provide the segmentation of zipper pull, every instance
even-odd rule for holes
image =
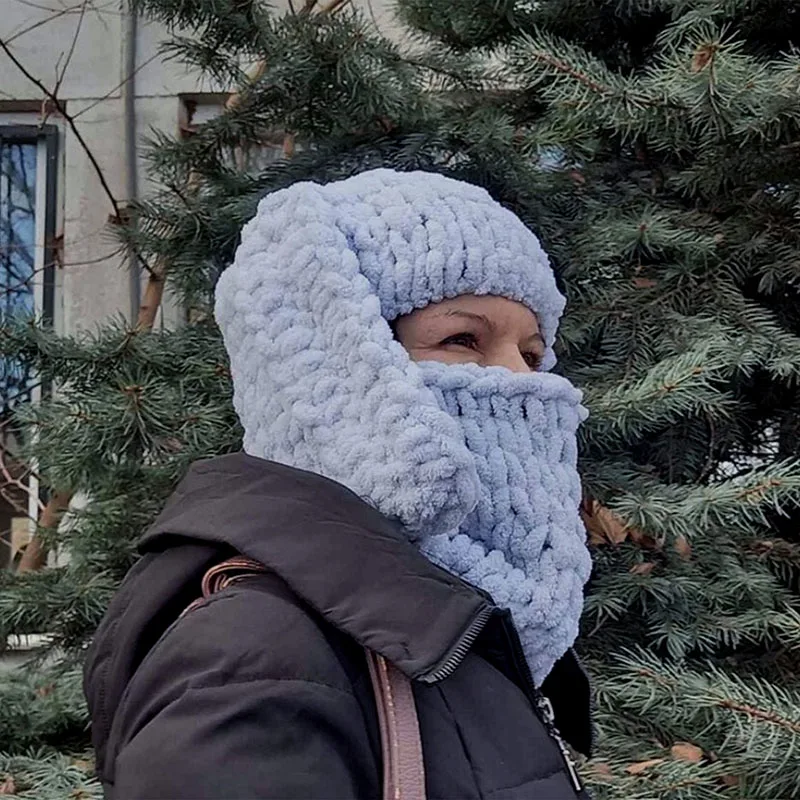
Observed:
[[[561,737],[555,724],[555,714],[550,700],[544,694],[540,692],[538,698],[538,704],[548,731],[557,744],[561,753],[569,774],[571,782],[577,794],[581,794],[584,790],[576,768],[568,749],[565,743]]]

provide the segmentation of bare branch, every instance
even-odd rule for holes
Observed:
[[[149,268],[149,277],[139,311],[135,333],[151,330],[163,298],[167,264],[160,258],[153,268]],[[68,491],[55,492],[39,515],[39,529],[56,529],[63,513],[68,507],[74,492]],[[32,538],[21,557],[18,567],[18,573],[38,570],[45,566],[47,557],[47,548],[41,535],[37,533]],[[249,77],[249,83],[254,83],[263,75],[266,68],[266,62],[262,60],[257,63]],[[241,101],[241,92],[231,94],[226,103],[227,109],[236,108]],[[198,180],[197,173],[192,173],[188,181],[190,190],[196,187]],[[305,0],[309,11],[316,5],[316,0]],[[74,120],[65,114],[70,127],[75,130]],[[35,78],[30,77],[47,95],[47,91]],[[8,47],[0,40],[0,45],[8,54]],[[63,111],[63,105],[53,98],[59,109]],[[114,202],[115,210],[119,219],[119,206]],[[22,69],[17,59],[11,58]],[[79,139],[87,152],[86,144]]]
[[[62,261],[60,257],[57,260],[58,266],[62,267],[85,266],[104,262],[122,253],[125,245],[121,245],[103,255],[94,258],[75,261]],[[0,255],[10,253],[17,250],[23,253],[30,249],[30,245],[26,244],[11,244],[0,246]],[[80,242],[90,238],[90,235],[79,239],[74,239],[69,241],[69,245],[73,246]],[[49,265],[43,267],[32,271],[30,277],[47,270]],[[2,291],[9,291],[10,287],[6,285],[2,287]],[[37,244],[34,249],[38,249],[43,246]]]
[[[334,14],[350,3],[350,0],[331,0],[327,4],[320,9],[319,14]]]
[[[17,279],[17,283],[5,284],[0,288],[0,297],[29,288],[29,284],[34,278],[38,274],[46,272],[49,267],[50,266],[46,265],[42,268],[32,270],[30,274],[24,278],[20,277]]]
[[[73,119],[76,120],[82,115],[94,108],[100,103],[107,99],[120,89],[124,85],[134,76],[140,71],[151,63],[161,55],[157,52],[152,55],[140,64],[130,76],[128,76],[102,96],[96,99],[91,103],[80,110],[73,115]]]
[[[38,79],[32,75],[13,53],[4,40],[0,39],[0,47],[28,80],[38,87],[65,120],[89,160],[114,211],[114,222],[121,224],[125,223],[122,207],[112,192],[105,176],[94,154],[81,134],[74,117],[68,114],[62,101]],[[137,253],[137,258],[140,264],[149,274],[153,275],[153,268]]]
[[[85,4],[86,0],[81,3],[58,10],[52,10],[53,13],[48,17],[38,20],[27,27],[16,32],[6,40],[6,44],[10,45],[14,41],[19,38],[60,17],[74,13],[82,13],[82,8]]]
[[[23,573],[40,569],[46,564],[47,554],[47,549],[41,537],[36,533],[25,548],[17,568],[18,573]],[[68,508],[72,494],[67,492],[56,492],[50,499],[46,505],[41,511],[39,521],[39,527],[49,529],[56,529],[64,511]]]
[[[48,6],[37,3],[35,3],[30,0],[14,0],[17,4],[21,5],[38,10],[50,12],[57,11],[52,6]]]
[[[76,45],[82,26],[85,16],[86,8],[88,0],[83,0],[81,6],[80,12],[78,20],[69,50],[65,59],[60,75],[57,76],[56,82],[52,94],[57,95],[62,84],[68,67],[74,53]]]
[[[12,487],[16,489],[24,495],[29,497],[33,494],[30,486],[24,481],[22,477],[16,477],[13,475],[7,459],[9,456],[13,461],[13,456],[5,445],[0,442],[0,476],[2,476],[4,482],[0,488],[0,492],[2,492],[5,499],[14,506],[15,510],[27,516],[28,514],[28,506],[22,506],[13,497],[6,487]],[[32,470],[26,468],[23,474],[36,477]],[[37,497],[37,502],[40,511],[44,509],[44,505]]]
[[[103,5],[98,7],[94,2],[90,0],[91,9],[100,14],[120,16],[122,12],[118,10],[119,6],[118,0],[108,0]],[[63,0],[60,0],[59,4],[60,8],[55,8],[51,5],[46,5],[28,0],[12,0],[12,2],[35,9],[50,12],[55,12],[63,9]],[[77,9],[79,6],[75,6],[70,9]]]
[[[121,254],[124,250],[124,245],[117,248],[106,254],[93,259],[87,259],[78,261],[64,262],[59,266],[65,267],[86,266],[105,262],[111,258]]]
[[[37,382],[29,385],[15,394],[10,396],[2,397],[7,408],[19,398],[30,393],[32,390],[42,386],[41,382]]]
[[[52,102],[58,112],[66,121],[91,163],[104,191],[111,203],[116,218],[121,222],[122,218],[120,205],[112,192],[96,158],[89,147],[71,116],[67,112],[61,100],[33,75],[26,68],[13,53],[4,40],[0,38],[0,47],[19,70],[30,81]]]

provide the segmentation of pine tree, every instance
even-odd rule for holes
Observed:
[[[584,389],[592,415],[582,437],[583,509],[596,561],[580,645],[595,680],[600,737],[597,756],[583,771],[599,796],[611,798],[800,797],[800,778],[791,763],[800,732],[800,536],[800,389],[800,252],[800,57],[790,47],[798,10],[768,0],[603,2],[599,0],[467,0],[445,6],[435,0],[398,0],[399,15],[416,40],[403,50],[376,32],[368,20],[339,1],[278,14],[264,4],[237,0],[137,0],[138,10],[173,30],[166,52],[230,86],[236,93],[223,114],[181,140],[154,133],[148,153],[162,192],[137,205],[134,223],[118,231],[150,271],[147,316],[164,286],[191,309],[189,324],[162,333],[116,321],[90,337],[59,338],[39,323],[5,321],[0,331],[0,354],[24,364],[56,388],[51,400],[17,413],[29,457],[52,492],[77,496],[65,525],[40,529],[42,541],[69,553],[69,563],[54,570],[0,577],[0,628],[3,634],[49,631],[56,651],[32,673],[0,678],[0,775],[27,797],[93,796],[78,672],[82,648],[135,554],[134,544],[191,461],[240,447],[225,353],[209,312],[214,280],[230,261],[240,229],[264,193],[300,179],[332,180],[372,166],[434,169],[484,185],[540,233],[571,303],[561,332],[559,368]],[[260,155],[277,141],[284,157],[267,163]]]
[[[799,797],[800,778],[794,753],[800,732],[800,620],[798,602],[800,464],[800,337],[800,55],[790,40],[800,21],[798,5],[742,0],[728,2],[549,0],[533,3],[472,0],[447,9],[427,0],[399,0],[401,15],[433,48],[480,56],[505,93],[496,111],[523,162],[511,166],[528,192],[513,191],[504,198],[541,231],[571,300],[561,339],[561,369],[584,389],[592,415],[582,438],[583,510],[596,556],[581,645],[598,690],[599,754],[586,771],[600,797]],[[536,182],[523,177],[534,166],[554,180],[550,196],[530,198]]]
[[[0,574],[0,642],[12,635],[47,632],[52,638],[49,655],[27,671],[0,674],[0,792],[33,798],[100,797],[100,786],[92,777],[80,669],[82,652],[122,577],[136,559],[135,543],[193,460],[241,449],[241,432],[231,405],[231,384],[225,351],[210,313],[214,282],[236,248],[239,231],[265,193],[300,179],[331,180],[373,166],[433,169],[439,149],[436,102],[426,89],[478,84],[475,79],[458,74],[446,57],[406,58],[361,14],[343,2],[307,3],[282,15],[262,3],[237,0],[136,0],[138,13],[165,24],[171,33],[163,52],[231,88],[232,96],[221,115],[179,139],[155,132],[146,144],[152,173],[163,189],[134,207],[131,225],[114,225],[114,233],[135,251],[149,277],[137,326],[116,319],[95,333],[72,337],[56,336],[42,320],[0,318],[0,358],[19,371],[25,369],[54,391],[41,405],[17,405],[12,422],[22,449],[18,456],[34,468],[51,495],[37,533],[37,552],[56,548],[69,559],[56,569]],[[154,330],[152,323],[163,292],[172,292],[189,312],[189,323],[174,331]],[[71,498],[71,508],[59,526],[53,524]]]

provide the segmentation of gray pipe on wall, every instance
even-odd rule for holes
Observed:
[[[123,7],[122,32],[122,59],[123,69],[121,91],[123,109],[125,181],[125,193],[128,203],[138,198],[138,185],[136,141],[136,54],[138,19],[135,11],[127,1]],[[129,246],[126,253],[130,290],[130,316],[132,325],[137,323],[141,299],[140,267],[134,248]]]

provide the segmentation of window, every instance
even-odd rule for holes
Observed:
[[[18,314],[34,314],[52,323],[54,270],[52,243],[55,231],[55,164],[57,137],[56,128],[49,126],[0,126],[0,322]],[[21,399],[30,399],[33,381],[24,365],[4,359],[0,366],[0,396],[3,416]]]
[[[238,170],[244,172],[256,173],[267,166],[285,157],[284,148],[284,134],[280,132],[265,134],[260,144],[250,144],[245,150],[225,154],[227,162]],[[224,111],[227,94],[197,94],[181,96],[180,129],[184,136],[193,134],[197,127],[212,120]]]
[[[48,125],[0,125],[0,324],[17,315],[35,315],[47,324],[53,323],[55,264],[54,242],[56,217],[57,127]],[[20,402],[37,401],[43,392],[29,366],[0,353],[0,453],[6,473],[14,480],[0,479],[0,567],[9,565],[13,553],[29,534],[29,516],[36,507],[34,500],[36,488],[12,456],[22,435],[11,427],[11,413]]]

